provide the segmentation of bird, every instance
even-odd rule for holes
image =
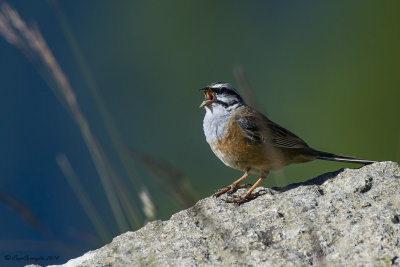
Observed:
[[[200,89],[205,94],[205,99],[200,106],[206,110],[203,122],[203,129],[207,142],[216,156],[227,166],[245,172],[242,176],[230,185],[217,191],[213,196],[218,197],[225,193],[230,195],[246,185],[239,184],[252,174],[258,174],[259,178],[253,186],[243,195],[228,199],[227,202],[241,204],[257,197],[258,193],[253,192],[271,171],[277,170],[292,163],[303,163],[318,159],[323,160],[362,164],[366,165],[376,162],[353,157],[324,152],[311,148],[307,143],[293,133],[272,121],[254,108],[246,104],[238,92],[228,82],[216,82]]]

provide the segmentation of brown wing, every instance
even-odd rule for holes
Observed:
[[[251,140],[255,142],[271,143],[274,147],[293,148],[309,148],[309,146],[300,138],[291,132],[271,121],[262,114],[249,107],[243,107],[245,108],[239,111],[240,117],[237,113],[236,119],[241,128],[246,136]]]

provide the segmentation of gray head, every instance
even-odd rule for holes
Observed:
[[[205,99],[199,107],[207,107],[209,108],[214,105],[219,105],[227,109],[235,108],[244,104],[242,97],[238,93],[229,83],[223,82],[216,82],[211,84],[204,88],[199,89],[205,93]]]

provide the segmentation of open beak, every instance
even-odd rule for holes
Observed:
[[[216,101],[216,98],[213,92],[209,90],[210,89],[206,87],[206,88],[199,89],[205,93],[205,95],[206,99],[203,101],[199,107],[200,108],[207,106],[209,106],[214,102]]]
[[[211,105],[214,101],[210,100],[206,100],[204,101],[203,101],[199,107],[199,108],[203,108],[202,107]]]

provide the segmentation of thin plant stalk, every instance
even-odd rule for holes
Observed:
[[[65,177],[81,204],[84,210],[103,242],[107,242],[110,241],[111,236],[109,232],[102,222],[101,218],[98,213],[95,207],[89,198],[84,188],[80,182],[67,157],[63,154],[59,154],[56,158],[57,163],[59,166]]]
[[[257,109],[257,110],[261,110],[261,109],[257,101],[256,101],[248,81],[246,77],[244,69],[242,65],[238,65],[233,69],[233,73],[235,77],[237,82],[243,93],[246,100],[249,104],[251,106]],[[284,170],[280,170],[279,172],[275,172],[273,175],[276,185],[278,180],[283,184],[287,184],[287,179]],[[276,155],[272,155],[278,158],[279,156],[277,153]],[[266,151],[272,151],[268,149],[267,148],[266,146]],[[263,128],[262,124],[258,127]],[[269,130],[267,129],[263,129],[267,131]]]
[[[74,34],[70,27],[67,19],[61,9],[57,0],[50,1],[54,8],[57,15],[57,18],[66,37],[67,42],[71,49],[78,66],[86,82],[103,122],[106,127],[107,132],[122,164],[126,173],[131,181],[136,194],[139,195],[140,188],[144,187],[138,179],[139,176],[136,169],[133,165],[129,165],[129,161],[121,150],[119,144],[120,140],[121,140],[119,132],[116,127],[102,97],[97,90],[98,87],[82,54],[78,43],[75,38]],[[130,203],[129,207],[125,205],[125,210],[127,210],[127,216],[130,221],[137,229],[141,224],[139,218],[141,218],[140,213],[135,206],[133,201],[128,196],[120,200],[123,202]],[[116,189],[120,195],[127,195],[120,191],[120,188],[125,189],[117,185],[121,183],[118,176],[113,175],[113,181],[115,181]],[[132,166],[134,169],[135,174],[132,174]]]
[[[44,77],[49,86],[53,88],[61,98],[66,105],[78,125],[86,145],[88,149],[98,174],[119,229],[122,232],[127,230],[128,226],[120,205],[109,175],[107,171],[100,152],[100,146],[91,130],[89,125],[79,106],[74,92],[66,76],[59,65],[37,27],[29,28],[16,11],[7,4],[3,2],[0,13],[0,34],[10,43],[21,49],[28,58],[40,67],[39,71]]]

